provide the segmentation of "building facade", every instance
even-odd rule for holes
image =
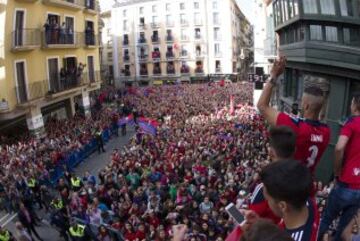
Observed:
[[[100,16],[101,18],[102,25],[101,29],[101,42],[100,46],[101,52],[100,50],[101,64],[101,71],[103,75],[103,80],[107,82],[109,85],[113,84],[114,77],[113,72],[113,39],[111,33],[111,12],[109,9],[108,11],[102,12]]]
[[[157,83],[163,80],[180,80],[187,81],[207,78],[208,74],[238,74],[250,65],[240,58],[240,49],[251,42],[247,37],[252,37],[250,24],[243,14],[234,0],[171,0],[154,0],[136,1],[123,0],[114,5],[111,14],[112,24],[114,76],[117,84],[136,81],[141,84]]]
[[[35,133],[42,133],[44,129],[44,123],[48,117],[55,113],[62,118],[73,115],[75,110],[75,101],[84,107],[86,113],[89,113],[89,92],[100,87],[100,72],[98,42],[98,9],[96,0],[2,0],[0,4],[0,55],[2,60],[0,67],[0,131],[17,123],[26,123],[29,130]]]
[[[301,1],[295,0],[278,0],[273,3],[274,10],[275,30],[279,36],[279,51],[287,57],[288,61],[280,91],[281,95],[279,106],[282,110],[290,110],[293,103],[299,103],[305,85],[318,84],[327,94],[327,104],[321,116],[330,126],[332,130],[332,136],[331,143],[324,156],[318,170],[319,177],[325,181],[329,180],[332,171],[333,151],[342,122],[350,113],[349,107],[353,92],[360,91],[360,2],[356,0],[305,0]],[[319,81],[310,83],[303,80],[305,75],[318,76]]]

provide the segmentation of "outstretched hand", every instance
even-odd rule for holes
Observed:
[[[187,232],[187,226],[182,224],[178,225],[173,226],[173,241],[180,241],[184,240],[186,232]]]
[[[275,79],[276,79],[284,72],[286,65],[287,60],[285,56],[281,56],[280,59],[276,60],[275,61],[272,68],[271,73],[271,77]]]

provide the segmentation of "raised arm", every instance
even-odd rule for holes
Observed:
[[[272,92],[276,84],[278,77],[284,72],[286,64],[286,58],[281,56],[280,60],[276,60],[272,68],[270,78],[264,88],[257,104],[257,107],[261,114],[270,125],[276,125],[277,118],[279,113],[277,110],[270,106],[270,103]]]

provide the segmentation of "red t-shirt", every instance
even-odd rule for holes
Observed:
[[[318,121],[309,120],[295,117],[291,117],[284,113],[280,113],[277,119],[276,126],[284,125],[290,127],[294,131],[297,136],[296,142],[296,146],[295,159],[298,160],[309,168],[312,173],[314,173],[316,166],[320,160],[329,143],[330,139],[330,129],[327,125],[322,123]]]
[[[342,182],[349,184],[350,188],[353,186],[353,188],[360,189],[360,153],[359,149],[360,145],[360,116],[355,116],[348,119],[348,120],[343,127],[340,134],[346,136],[350,139],[349,140],[346,146],[344,156],[344,161],[342,171],[339,180]]]

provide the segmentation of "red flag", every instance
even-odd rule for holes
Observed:
[[[234,115],[235,110],[234,105],[234,97],[232,94],[230,97],[230,114],[233,115]]]

